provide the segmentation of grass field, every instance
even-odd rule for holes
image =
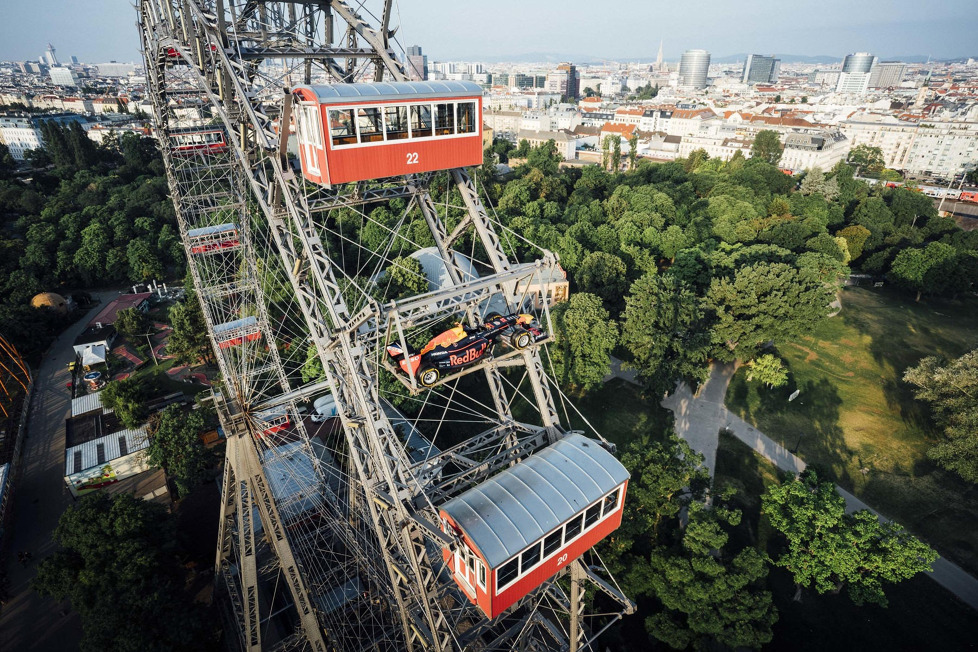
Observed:
[[[774,640],[764,650],[819,651],[828,649],[853,650],[975,650],[974,632],[978,630],[978,613],[967,607],[930,579],[921,575],[899,584],[887,586],[885,590],[890,603],[886,609],[871,604],[856,608],[845,593],[820,595],[811,590],[803,592],[801,603],[793,601],[795,590],[790,574],[783,569],[773,568],[768,583],[780,616],[774,628]],[[715,478],[718,486],[731,485],[738,489],[736,501],[744,516],[735,534],[740,544],[753,543],[775,555],[777,542],[765,522],[760,520],[760,497],[766,486],[777,481],[777,469],[733,436],[720,434]]]
[[[790,372],[790,385],[772,391],[746,381],[745,368],[736,373],[726,396],[727,405],[771,437],[794,451],[808,463],[819,465],[839,483],[877,509],[904,524],[947,557],[978,573],[978,489],[933,465],[925,455],[936,439],[925,406],[914,400],[911,390],[901,379],[904,371],[923,357],[936,354],[955,357],[978,346],[978,299],[971,297],[964,301],[930,300],[917,304],[905,295],[887,290],[848,288],[842,292],[843,313],[824,322],[812,335],[779,350]],[[798,388],[799,397],[791,403],[787,397]]]

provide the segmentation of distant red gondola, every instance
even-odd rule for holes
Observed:
[[[218,225],[188,230],[187,235],[192,254],[203,254],[229,250],[241,246],[237,226],[232,223]]]
[[[297,113],[299,154],[304,177],[315,184],[330,185],[478,165],[482,164],[482,90],[476,83],[457,81],[338,84],[326,86],[300,86],[293,91],[298,101]]]
[[[223,349],[241,345],[246,341],[254,341],[260,338],[261,334],[256,317],[250,316],[244,318],[231,321],[216,325],[214,328],[214,335],[219,347]]]
[[[180,157],[187,157],[200,154],[222,153],[228,151],[228,145],[224,130],[218,127],[207,127],[205,128],[185,128],[170,130],[169,135],[171,144],[170,148],[172,155]]]
[[[288,428],[291,424],[287,406],[281,405],[256,414],[255,416],[263,435],[273,434]]]

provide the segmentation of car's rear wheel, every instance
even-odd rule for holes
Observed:
[[[421,385],[425,387],[430,387],[436,384],[440,378],[440,372],[435,367],[423,367],[418,374],[418,380]]]
[[[527,330],[517,330],[511,337],[511,342],[514,348],[518,350],[526,349],[532,342],[532,336]]]

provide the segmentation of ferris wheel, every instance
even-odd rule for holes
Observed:
[[[606,440],[567,430],[569,403],[549,378],[550,305],[566,294],[566,279],[554,255],[504,227],[487,206],[468,168],[482,164],[482,89],[468,81],[410,81],[398,59],[390,0],[371,10],[365,3],[238,0],[140,0],[139,22],[154,117],[189,266],[220,373],[214,404],[228,436],[216,570],[229,630],[243,649],[386,650],[590,650],[600,633],[633,607],[606,571],[593,546],[621,524],[628,477]]]

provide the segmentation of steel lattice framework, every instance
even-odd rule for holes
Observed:
[[[478,322],[490,298],[510,310],[534,310],[545,324],[550,321],[546,286],[561,273],[554,256],[502,228],[481,201],[477,186],[465,170],[371,181],[331,188],[308,185],[294,170],[287,146],[292,84],[406,79],[394,49],[390,0],[373,11],[341,1],[266,2],[259,0],[141,0],[138,11],[149,88],[170,187],[191,271],[222,377],[214,402],[228,438],[216,570],[230,628],[243,649],[436,650],[583,650],[631,606],[591,552],[492,622],[467,600],[451,577],[441,552],[455,542],[439,530],[436,506],[565,435],[540,346],[491,358],[421,394],[412,379],[398,381],[385,374],[383,352],[386,342],[408,343],[457,318]],[[389,296],[391,268],[425,245],[441,260],[450,283],[415,297]],[[303,418],[304,403],[328,391],[335,397],[341,428]],[[187,134],[206,129],[223,131],[227,146],[186,150]],[[201,246],[200,228],[232,225],[235,236],[218,247]],[[407,418],[392,403],[413,400],[418,416]],[[465,261],[481,267],[477,279]]]
[[[14,412],[14,405],[21,392],[26,392],[31,382],[31,375],[29,369],[16,349],[0,334],[0,416],[7,417]]]

